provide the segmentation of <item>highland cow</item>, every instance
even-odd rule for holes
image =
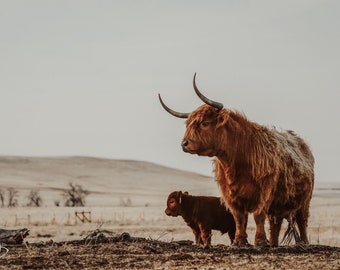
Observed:
[[[215,177],[226,205],[230,208],[236,223],[236,234],[234,244],[239,245],[248,245],[247,234],[248,213],[252,213],[256,224],[255,245],[267,245],[267,239],[264,227],[266,217],[268,217],[270,226],[270,246],[277,246],[283,218],[289,219],[294,218],[298,226],[301,242],[308,244],[307,227],[309,215],[309,209],[314,183],[314,158],[308,145],[292,131],[279,131],[274,128],[267,127],[248,120],[243,114],[229,109],[223,109],[223,104],[210,100],[199,91],[196,85],[195,75],[193,81],[194,91],[205,104],[201,106],[191,113],[179,113],[166,106],[159,95],[160,101],[164,109],[174,116],[187,119],[186,124],[186,131],[181,144],[184,152],[205,156],[214,157]]]

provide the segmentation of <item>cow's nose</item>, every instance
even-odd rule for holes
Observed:
[[[187,140],[183,140],[181,144],[182,148],[184,148],[188,145],[188,141]]]

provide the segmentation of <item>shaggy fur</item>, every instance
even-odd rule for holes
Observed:
[[[182,216],[184,220],[194,233],[196,245],[204,244],[205,247],[209,247],[211,244],[211,230],[218,230],[223,234],[228,233],[231,243],[234,241],[236,228],[234,219],[231,213],[225,206],[221,198],[209,196],[191,196],[186,192],[176,191],[169,194],[167,201],[167,206],[165,213],[169,216]]]
[[[300,232],[301,241],[308,244],[307,225],[309,214],[309,208],[314,182],[314,158],[307,144],[292,131],[285,131],[281,132],[275,129],[271,129],[250,121],[242,114],[225,109],[219,110],[208,105],[204,104],[189,115],[186,124],[187,129],[182,142],[183,150],[188,153],[216,157],[214,161],[216,180],[221,190],[226,205],[232,210],[236,223],[236,232],[235,243],[239,245],[247,245],[247,233],[246,233],[248,214],[253,213],[256,224],[255,245],[267,245],[267,240],[264,225],[266,217],[269,217],[270,229],[270,245],[276,247],[283,218],[295,218]]]

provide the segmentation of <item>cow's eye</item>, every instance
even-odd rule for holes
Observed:
[[[202,123],[201,121],[201,126],[204,127],[208,127],[210,123],[207,121],[203,121]]]

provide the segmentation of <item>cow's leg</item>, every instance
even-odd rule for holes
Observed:
[[[307,228],[308,224],[309,212],[310,202],[312,194],[314,178],[314,175],[310,175],[310,176],[300,180],[300,185],[297,186],[297,188],[301,197],[305,199],[300,203],[301,207],[296,213],[295,218],[296,216],[296,222],[298,226],[300,234],[300,239],[301,243],[307,244],[309,243],[307,235]]]
[[[296,212],[296,222],[298,226],[300,234],[301,243],[307,244],[309,243],[307,235],[307,228],[309,212],[308,208],[304,207],[302,208]]]
[[[201,238],[203,242],[205,248],[209,248],[211,245],[212,230],[207,227],[208,226],[203,226],[202,223],[199,223],[198,225],[200,230],[201,236]]]
[[[254,242],[256,246],[267,246],[268,244],[264,227],[265,222],[266,218],[266,215],[264,211],[262,211],[258,213],[254,213],[254,218],[256,225],[255,241]]]
[[[247,237],[246,229],[247,227],[248,215],[249,214],[238,211],[233,211],[233,213],[236,225],[236,229],[235,240],[233,244],[234,245],[239,246],[243,246],[248,244]]]
[[[270,226],[270,240],[269,242],[271,247],[277,247],[278,245],[278,243],[279,235],[283,219],[283,218],[280,217],[270,216],[269,220]]]

